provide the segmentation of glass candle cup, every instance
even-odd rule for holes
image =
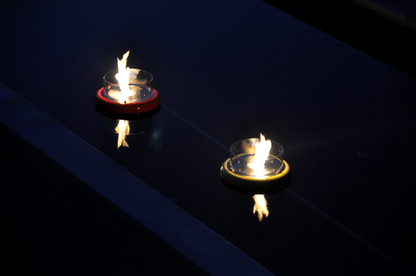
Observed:
[[[115,76],[117,74],[117,70],[110,71],[104,75],[103,79],[103,83],[104,91],[103,96],[107,99],[115,102],[124,103],[132,103],[144,101],[151,99],[154,95],[154,91],[150,85],[154,77],[148,72],[140,69],[130,68],[130,73],[128,83],[129,90],[128,93],[122,93],[119,83]]]
[[[265,179],[268,177],[275,176],[281,172],[284,168],[283,155],[284,151],[282,146],[278,142],[271,141],[271,148],[269,152],[268,157],[260,162],[256,161],[255,154],[256,156],[256,144],[260,142],[260,139],[256,138],[251,138],[238,141],[231,145],[230,150],[230,170],[234,173],[243,176],[261,179]]]

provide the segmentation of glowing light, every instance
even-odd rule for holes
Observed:
[[[255,214],[257,210],[257,212],[259,221],[261,222],[264,216],[268,217],[269,213],[269,211],[267,207],[267,202],[264,195],[262,194],[257,194],[253,196],[253,198],[255,202],[253,209],[253,214]]]
[[[255,146],[255,154],[253,160],[253,162],[248,164],[249,167],[254,170],[254,174],[256,178],[263,179],[265,178],[265,173],[264,166],[265,162],[268,158],[271,147],[271,141],[269,140],[266,141],[264,135],[260,134],[260,142],[256,143]]]
[[[128,143],[126,141],[126,136],[130,133],[130,129],[128,120],[119,120],[119,122],[115,130],[119,135],[118,136],[118,142],[117,147],[118,149],[121,145],[125,147],[129,147]]]

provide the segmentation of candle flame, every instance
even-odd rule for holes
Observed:
[[[134,95],[134,92],[130,90],[129,86],[130,68],[126,67],[127,61],[128,56],[130,51],[127,51],[123,56],[121,60],[117,58],[118,72],[115,76],[118,82],[120,89],[120,93],[114,95],[118,102],[123,103],[128,103],[128,96]],[[130,147],[126,141],[126,136],[130,133],[129,120],[120,120],[115,130],[118,134],[118,138],[117,149],[121,146],[126,147]]]
[[[117,58],[118,69],[118,73],[115,76],[119,84],[120,89],[121,91],[119,95],[117,95],[117,100],[121,103],[127,103],[128,101],[128,96],[130,96],[134,94],[134,92],[130,90],[129,86],[130,68],[126,67],[127,59],[129,55],[129,51],[127,51],[123,56],[122,60],[121,60]]]
[[[271,147],[271,141],[265,139],[265,136],[260,133],[260,142],[255,144],[255,154],[253,160],[253,162],[248,164],[249,167],[254,170],[255,176],[260,179],[265,179],[265,173],[264,166],[265,162],[268,158]],[[253,214],[257,212],[259,221],[261,222],[264,216],[268,217],[269,213],[267,206],[267,202],[263,194],[257,194],[253,196],[255,203],[253,209]]]
[[[267,207],[267,202],[264,195],[262,194],[257,194],[253,196],[253,198],[255,202],[255,204],[253,208],[253,215],[257,211],[259,221],[261,222],[264,216],[268,217],[269,213],[269,211]]]
[[[248,164],[249,167],[254,170],[254,173],[256,177],[260,179],[264,179],[265,177],[264,165],[269,155],[269,154],[271,147],[271,141],[265,139],[265,136],[260,133],[260,142],[256,143],[255,146],[255,156],[254,154],[253,162]]]
[[[126,136],[130,133],[130,129],[128,120],[119,120],[119,122],[115,130],[119,135],[118,138],[118,142],[117,147],[118,149],[121,145],[125,147],[129,147],[128,143],[126,141]]]

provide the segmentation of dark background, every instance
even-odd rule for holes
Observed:
[[[0,71],[0,81],[93,146],[137,176],[275,274],[362,275],[383,273],[398,275],[415,273],[414,258],[409,254],[415,245],[413,220],[415,215],[414,196],[414,126],[415,112],[414,33],[347,2],[329,5],[323,2],[304,5],[282,4],[275,7],[263,1],[88,1],[51,1],[31,2],[19,1],[2,5]],[[291,186],[281,193],[266,195],[271,215],[260,223],[252,212],[252,195],[239,194],[224,187],[219,177],[219,167],[228,156],[228,147],[237,140],[259,136],[260,132],[283,145],[293,174]],[[154,117],[131,122],[132,135],[127,138],[130,148],[116,148],[117,137],[114,131],[117,121],[101,115],[94,109],[94,97],[106,72],[115,69],[116,62],[127,50],[131,51],[127,66],[145,69],[154,75],[154,86],[162,96],[162,108]],[[24,225],[12,223],[10,232],[29,234],[40,230],[26,231]],[[65,270],[71,260],[62,248],[59,253],[67,257],[56,269]],[[66,238],[58,235],[57,240],[43,237],[45,243],[54,244]],[[79,264],[74,271],[87,271],[87,264]],[[52,255],[46,246],[38,255]],[[89,266],[105,266],[107,262],[94,262]],[[77,251],[66,241],[65,249]],[[69,221],[56,213],[56,220]],[[76,228],[77,221],[70,221],[69,225]],[[41,271],[48,263],[37,265]],[[95,251],[90,244],[86,250]],[[15,214],[25,214],[24,209]]]

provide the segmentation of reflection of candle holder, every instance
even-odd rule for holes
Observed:
[[[143,70],[131,68],[128,84],[130,92],[128,95],[123,95],[121,92],[120,86],[115,76],[117,74],[117,70],[111,71],[105,74],[103,78],[103,86],[97,93],[97,98],[96,96],[97,103],[100,107],[111,112],[128,114],[148,112],[160,106],[160,96],[158,92],[149,85],[153,79],[153,76],[149,73]]]
[[[249,139],[245,139],[234,143],[230,148],[230,158],[225,161],[222,165],[220,174],[222,178],[226,183],[240,188],[254,190],[273,189],[277,189],[283,185],[286,186],[290,181],[289,166],[283,158],[284,149],[281,145],[273,141],[271,143],[271,148],[268,156],[264,162],[259,166],[252,166],[255,162],[255,156],[256,150],[255,145],[260,142],[260,139],[254,138]]]
[[[97,103],[95,107],[98,112],[99,113],[104,116],[111,119],[118,119],[134,121],[141,121],[152,117],[158,113],[160,109],[160,105],[154,109],[151,110],[146,112],[140,113],[118,113],[112,112],[107,109],[105,109],[102,105],[98,104]]]

